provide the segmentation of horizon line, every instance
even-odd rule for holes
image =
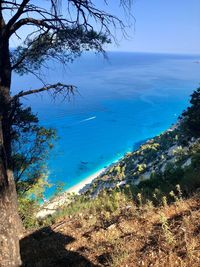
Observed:
[[[164,51],[157,51],[159,52],[153,51],[133,51],[127,50],[129,51],[123,50],[105,50],[105,52],[118,52],[122,53],[120,52],[125,53],[139,53],[154,54],[166,54],[171,55],[169,54],[174,55],[193,55],[200,56],[200,51],[198,52],[180,52]]]

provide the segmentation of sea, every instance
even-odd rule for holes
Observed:
[[[38,88],[42,86],[41,79],[48,84],[60,82],[77,86],[77,92],[68,99],[59,98],[53,99],[48,93],[44,93],[24,98],[23,103],[27,106],[31,106],[34,113],[38,115],[41,125],[56,129],[58,138],[55,142],[54,147],[47,162],[48,170],[48,178],[51,183],[64,182],[64,188],[68,189],[95,173],[122,158],[124,154],[135,149],[145,140],[161,133],[175,123],[182,112],[188,106],[191,93],[199,86],[200,78],[200,55],[187,55],[117,52],[108,52],[106,57],[94,53],[88,52],[65,66],[52,61],[38,73],[40,78],[30,74],[20,77],[16,74],[13,75],[12,88],[13,94],[22,90]],[[52,195],[54,190],[52,187],[48,192],[48,196]]]

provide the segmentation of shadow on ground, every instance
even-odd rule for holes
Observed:
[[[45,227],[41,229],[22,239],[20,242],[21,255],[23,264],[21,265],[24,267],[99,267],[93,264],[87,259],[81,255],[77,252],[70,251],[66,249],[66,246],[76,240],[73,237],[64,235],[61,233],[53,231],[50,227]]]

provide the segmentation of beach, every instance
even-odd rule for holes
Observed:
[[[50,215],[54,214],[57,210],[57,209],[65,204],[69,203],[70,199],[69,196],[72,194],[80,194],[82,189],[83,190],[86,187],[90,185],[93,180],[98,177],[105,172],[106,168],[104,168],[102,169],[87,177],[87,178],[80,182],[76,185],[68,189],[61,194],[55,197],[50,200],[45,202],[41,207],[40,211],[37,213],[36,217],[39,218],[43,218]]]

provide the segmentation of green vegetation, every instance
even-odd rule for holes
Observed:
[[[53,146],[53,143],[56,137],[55,130],[45,128],[39,125],[37,116],[33,114],[30,108],[24,108],[19,101],[15,101],[15,115],[13,118],[13,125],[11,134],[12,138],[12,160],[11,160],[18,197],[19,207],[19,212],[23,222],[24,226],[30,228],[37,224],[35,214],[39,207],[39,203],[44,199],[45,190],[51,186],[48,181],[48,172],[46,167],[46,163],[49,153]]]
[[[52,217],[54,221],[59,218],[66,216],[73,216],[77,214],[91,214],[94,216],[100,217],[104,216],[105,218],[113,215],[114,217],[121,209],[121,208],[132,204],[136,205],[140,208],[151,203],[155,207],[162,206],[166,206],[174,202],[181,201],[191,195],[196,191],[196,188],[200,187],[200,167],[192,173],[193,167],[187,169],[181,180],[181,176],[177,176],[177,172],[175,172],[165,179],[161,176],[155,176],[146,181],[142,182],[138,185],[128,185],[122,188],[119,187],[111,190],[106,190],[102,191],[97,197],[93,198],[89,196],[85,195],[74,195],[71,200],[71,203],[64,207],[60,208],[60,210]],[[178,179],[180,184],[176,184]],[[192,178],[193,182],[190,182]]]
[[[77,195],[72,195],[71,198],[71,203],[65,207],[62,207],[56,214],[52,216],[53,221],[55,221],[55,219],[61,218],[64,216],[73,216],[77,214],[91,214],[91,216],[95,218],[100,218],[98,217],[104,218],[108,220],[112,216],[116,216],[119,212],[122,206],[126,206],[127,204],[130,200],[128,195],[124,194],[119,190],[115,189],[115,190],[102,191],[101,194],[97,197],[93,199],[88,196],[84,195],[79,196]]]
[[[23,193],[30,189],[41,177],[46,171],[45,169],[46,161],[48,158],[49,152],[53,146],[53,142],[56,136],[55,130],[50,128],[48,129],[41,126],[39,124],[37,116],[32,113],[31,108],[23,108],[18,100],[15,104],[15,110],[16,114],[13,120],[13,124],[11,136],[12,136],[12,166],[15,180],[18,192]]]
[[[187,133],[188,134],[193,137],[200,137],[200,88],[199,88],[192,94],[190,102],[191,106],[184,112],[183,113],[182,117],[183,121],[182,125],[184,129]]]

